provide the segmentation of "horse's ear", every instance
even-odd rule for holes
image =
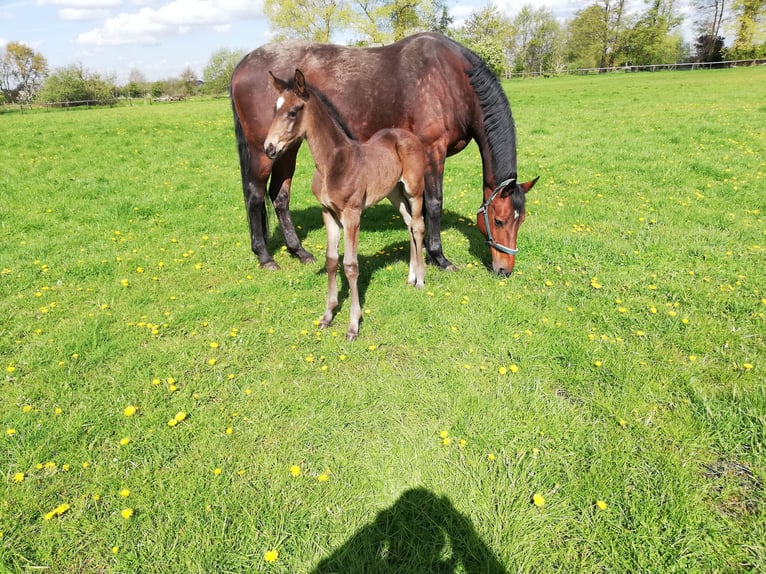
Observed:
[[[284,81],[274,76],[270,70],[269,72],[269,78],[270,86],[278,92],[281,92],[286,90],[288,86]]]
[[[298,69],[296,69],[294,79],[294,92],[300,97],[304,99],[308,99],[308,91],[304,74]]]
[[[524,183],[520,184],[521,189],[526,193],[530,191],[538,181],[540,176],[539,176],[531,180]]]

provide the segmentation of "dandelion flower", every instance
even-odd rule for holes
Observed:
[[[208,360],[208,365],[213,366],[217,363],[217,359],[213,358],[212,358]]]
[[[448,431],[446,430],[442,430],[439,434],[440,438],[442,438],[443,439],[448,437],[449,435]]]
[[[496,459],[495,455],[493,453],[489,453],[488,455],[488,459],[490,462],[494,462]]]
[[[14,474],[13,479],[14,482],[18,483],[22,482],[25,478],[25,474],[22,472],[18,472]]]
[[[624,419],[620,418],[618,422],[618,423],[621,428],[625,428],[627,426],[627,422]]]
[[[171,427],[175,427],[178,423],[178,420],[175,418],[171,418],[173,419],[168,420],[167,424]]]
[[[179,423],[187,418],[187,413],[183,411],[179,411],[174,417]]]
[[[326,473],[321,473],[317,478],[319,482],[325,482],[329,481],[329,475]]]
[[[134,510],[131,508],[125,508],[120,513],[123,519],[127,520],[131,518],[134,514]]]
[[[745,363],[744,362],[743,367],[746,370],[750,370],[754,368],[754,365],[750,363]]]
[[[505,366],[501,366],[498,370],[498,371],[500,375],[504,375],[507,373],[507,369]]]
[[[300,466],[296,465],[292,465],[290,468],[290,472],[293,477],[297,477],[301,475],[301,470]]]
[[[136,414],[138,408],[132,405],[128,405],[130,406],[125,407],[124,411],[123,411],[125,416],[127,417],[131,417]]]
[[[119,495],[120,493],[120,497],[125,498],[127,498],[130,494],[130,490],[126,488],[120,490]]]
[[[116,545],[111,548],[112,553],[116,555],[119,551],[119,546],[116,546]]]
[[[16,429],[12,428],[7,428],[6,431],[7,436],[11,437],[16,435],[17,432]]]
[[[597,508],[602,511],[607,509],[608,505],[607,504],[604,500],[598,500],[596,503]]]
[[[233,428],[231,427],[227,427],[225,430],[225,434],[229,435],[233,434]]]
[[[444,437],[442,440],[442,444],[445,446],[449,446],[451,444],[451,440],[450,437]]]
[[[603,363],[600,361],[597,360],[593,363],[595,367],[599,368],[601,367]]]
[[[264,560],[269,563],[273,563],[277,560],[279,555],[277,550],[270,550],[264,553]]]
[[[509,368],[510,372],[516,374],[514,373],[518,373],[519,369],[519,368],[516,364],[512,364]]]
[[[214,475],[216,476],[220,476],[222,473],[222,469],[220,468],[215,468],[213,471]]]
[[[533,502],[535,506],[539,508],[543,508],[545,505],[545,499],[542,494],[538,493],[533,494]]]
[[[120,440],[120,444],[121,446],[125,446],[129,444],[131,441],[132,440],[128,437],[125,437]]]

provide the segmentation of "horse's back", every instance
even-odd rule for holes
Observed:
[[[383,128],[400,127],[424,134],[426,141],[432,138],[426,131],[436,124],[427,115],[434,114],[443,117],[465,112],[468,88],[465,71],[469,65],[463,55],[461,46],[448,38],[436,33],[417,34],[383,47],[357,48],[335,45],[291,41],[265,44],[244,57],[233,73],[231,85],[232,95],[241,118],[247,118],[255,141],[265,133],[271,121],[276,94],[269,88],[268,73],[272,72],[278,77],[292,77],[296,69],[300,69],[307,79],[332,105],[348,127],[349,134],[364,141]],[[456,126],[465,122],[454,122],[448,116],[445,121]]]

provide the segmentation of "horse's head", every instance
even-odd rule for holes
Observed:
[[[306,132],[303,122],[303,111],[309,97],[309,93],[303,73],[296,69],[292,86],[287,82],[276,77],[269,71],[270,85],[278,94],[274,109],[274,118],[264,142],[264,151],[269,158],[274,160],[285,150],[303,138]]]
[[[524,183],[519,183],[514,179],[506,180],[496,187],[485,199],[477,214],[477,225],[479,229],[486,238],[491,251],[493,272],[507,276],[512,272],[515,264],[515,257],[518,252],[517,245],[517,237],[518,231],[526,216],[525,204],[526,200],[526,194],[537,182],[539,177]]]

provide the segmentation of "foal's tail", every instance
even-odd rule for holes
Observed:
[[[251,210],[251,186],[252,182],[251,167],[251,158],[248,145],[235,104],[233,90],[230,85],[231,102],[234,124],[234,129],[237,142],[243,191],[246,208],[249,218],[253,216]],[[267,242],[269,238],[269,228],[268,215],[266,207],[266,202],[264,202],[258,215],[261,219],[261,229],[263,229],[264,238]]]

